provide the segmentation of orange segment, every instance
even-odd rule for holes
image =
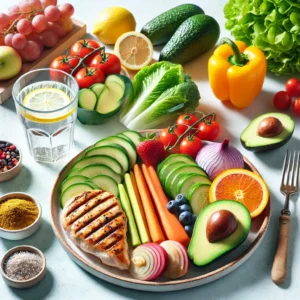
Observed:
[[[245,205],[249,211],[252,218],[256,217],[263,211],[267,204],[269,199],[269,192],[267,187],[263,179],[257,174],[247,170],[243,169],[232,169],[225,171],[216,177],[211,186],[209,195],[210,203],[219,200],[232,200],[237,201]]]
[[[115,45],[115,49],[114,50],[116,55],[120,58],[122,65],[131,70],[138,70],[147,65],[151,62],[153,54],[153,46],[150,40],[144,35],[140,33],[136,32],[128,32],[120,36]]]

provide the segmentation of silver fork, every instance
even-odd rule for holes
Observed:
[[[285,196],[285,203],[279,219],[279,230],[278,234],[277,247],[273,263],[271,275],[273,282],[277,284],[282,284],[285,280],[286,276],[288,247],[290,226],[290,220],[289,199],[290,195],[292,195],[298,192],[299,179],[300,159],[300,152],[287,150],[285,156],[283,168],[281,185],[280,190]]]

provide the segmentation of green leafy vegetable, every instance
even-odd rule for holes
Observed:
[[[300,72],[300,4],[299,0],[229,0],[224,9],[225,17],[227,20],[225,27],[231,31],[236,40],[240,40],[258,47],[265,52],[269,70],[277,74],[281,74],[288,75],[293,73]]]
[[[199,103],[200,95],[196,85],[189,76],[185,74],[181,65],[164,62],[159,62],[140,70],[135,77],[133,81],[134,96],[130,98],[121,114],[120,121],[129,128],[135,130],[139,130],[158,127],[163,125],[174,119],[180,114],[187,112],[193,112]]]

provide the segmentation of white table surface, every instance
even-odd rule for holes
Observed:
[[[272,96],[275,92],[284,88],[285,79],[268,74],[263,90],[250,107],[242,111],[238,111],[223,105],[213,96],[207,80],[207,61],[212,52],[210,52],[184,66],[186,70],[197,83],[201,94],[200,108],[206,112],[216,112],[218,121],[222,124],[223,131],[221,137],[229,137],[232,143],[246,156],[252,161],[261,173],[270,188],[272,203],[272,216],[269,227],[264,240],[252,257],[234,272],[219,280],[201,287],[177,292],[156,294],[136,291],[118,287],[94,277],[83,270],[72,261],[60,245],[53,232],[51,226],[49,203],[50,194],[54,181],[59,171],[67,161],[62,161],[54,165],[49,165],[36,163],[29,154],[23,132],[15,111],[15,107],[12,98],[0,107],[0,139],[12,141],[19,145],[23,153],[24,165],[19,176],[9,182],[0,184],[0,194],[16,191],[28,192],[39,200],[43,208],[43,222],[41,228],[31,237],[21,241],[11,241],[0,239],[0,257],[10,248],[18,245],[25,244],[36,246],[45,253],[47,260],[47,274],[43,281],[35,287],[27,290],[17,290],[10,288],[0,279],[0,300],[23,299],[53,299],[57,300],[96,299],[163,299],[229,299],[233,300],[288,299],[299,299],[300,291],[299,275],[300,271],[300,243],[299,220],[300,208],[296,207],[297,197],[294,197],[291,204],[292,220],[288,264],[288,274],[286,282],[283,286],[279,287],[272,283],[270,275],[277,235],[278,217],[283,204],[283,197],[279,191],[281,168],[284,156],[285,150],[299,148],[300,132],[300,118],[296,119],[296,129],[292,138],[284,147],[271,152],[256,154],[250,153],[243,149],[239,141],[239,135],[252,118],[262,113],[273,111]],[[178,0],[154,0],[150,1],[134,0],[112,0],[108,1],[90,0],[69,0],[75,7],[75,17],[88,24],[88,32],[92,31],[93,23],[98,12],[105,7],[116,5],[125,7],[133,13],[137,22],[137,31],[141,28],[143,24],[163,11],[185,2]],[[118,123],[119,119],[115,118],[105,125],[93,126],[85,126],[76,122],[74,155],[84,148],[105,136],[121,131],[123,127]],[[208,1],[192,1],[199,4],[206,13],[217,19],[221,28],[221,36],[230,36],[229,32],[224,29],[223,7],[226,0],[210,0]],[[12,1],[1,0],[1,11],[5,12]]]

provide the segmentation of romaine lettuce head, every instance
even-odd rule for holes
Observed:
[[[198,88],[196,84],[192,80],[188,79],[182,83],[164,91],[156,101],[135,118],[125,125],[130,129],[135,130],[140,130],[152,128],[157,128],[169,124],[174,121],[181,114],[194,112],[199,103],[200,96]]]
[[[127,102],[121,114],[120,121],[129,128],[135,130],[139,130],[161,126],[176,118],[179,114],[187,112],[193,112],[199,103],[200,95],[197,86],[191,79],[189,75],[185,74],[182,65],[162,61],[141,69],[133,79],[133,95]]]
[[[256,46],[265,52],[269,70],[277,74],[289,75],[300,71],[300,0],[229,0],[224,9],[225,17],[227,20],[225,27],[230,30],[236,40],[241,40],[250,45]]]

